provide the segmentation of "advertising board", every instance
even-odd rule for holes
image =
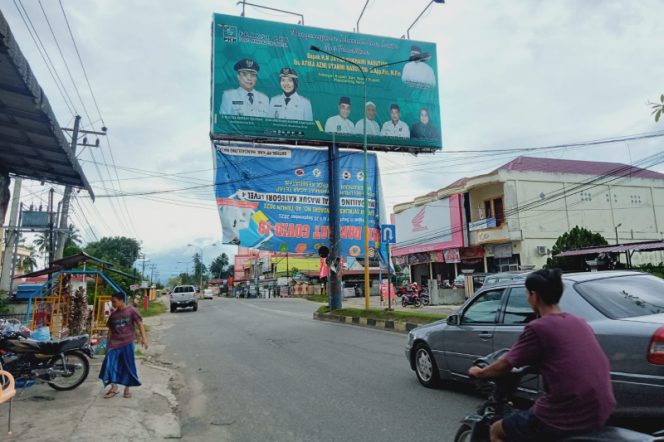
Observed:
[[[215,146],[216,168],[216,200],[222,223],[222,242],[247,247],[284,253],[315,254],[321,245],[329,246],[329,188],[328,153],[326,149],[315,149],[230,144]],[[340,189],[339,205],[340,217],[340,254],[347,256],[363,256],[364,196],[363,153],[353,150],[340,150],[339,159]],[[368,154],[368,181],[369,239],[373,243],[379,239],[380,185],[376,155]]]
[[[218,14],[214,14],[212,30],[211,138],[218,139],[324,144],[334,141],[349,147],[363,147],[366,85],[366,125],[369,150],[404,150],[412,152],[432,152],[442,148],[441,138],[436,45],[431,43],[353,33]]]

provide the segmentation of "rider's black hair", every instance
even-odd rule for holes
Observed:
[[[116,292],[111,295],[112,298],[115,298],[119,300],[125,301],[125,295],[122,293],[120,292]]]
[[[558,304],[563,292],[563,285],[561,275],[561,271],[558,269],[542,269],[529,274],[525,282],[527,290],[535,292],[539,295],[543,302],[549,305]]]

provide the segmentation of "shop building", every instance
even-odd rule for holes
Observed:
[[[394,254],[399,264],[410,266],[412,280],[420,282],[420,278],[448,279],[462,269],[471,268],[477,271],[495,272],[542,267],[550,255],[551,248],[559,236],[577,225],[601,234],[611,243],[625,243],[662,240],[664,233],[664,174],[619,163],[598,162],[527,157],[519,157],[487,174],[462,179],[444,188],[394,207],[394,216],[397,227],[397,242]],[[664,256],[660,252],[633,256],[633,264],[664,261]]]

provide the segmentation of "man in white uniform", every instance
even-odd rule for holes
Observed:
[[[396,104],[391,104],[390,109],[390,116],[391,120],[384,123],[380,135],[383,136],[390,136],[395,137],[410,138],[410,131],[408,125],[401,121],[400,120],[400,107]]]
[[[243,59],[234,64],[234,70],[237,71],[237,77],[240,87],[236,89],[223,91],[220,114],[231,115],[237,115],[261,117],[268,117],[269,103],[269,98],[264,94],[255,90],[257,79],[257,74],[260,69],[258,63],[251,59]]]
[[[271,98],[269,103],[270,107],[269,116],[273,118],[297,120],[313,121],[312,109],[310,101],[297,93],[298,83],[298,77],[295,71],[291,68],[285,67],[280,70],[280,85],[283,92],[282,94]]]
[[[376,105],[370,101],[365,104],[365,114],[366,118],[360,120],[356,123],[355,128],[355,133],[362,135],[364,134],[364,127],[365,119],[367,123],[367,127],[366,131],[367,135],[380,135],[380,128],[379,124],[375,121],[376,113]]]
[[[325,126],[325,132],[331,133],[354,134],[355,132],[355,126],[348,118],[351,111],[351,103],[350,98],[345,96],[340,98],[338,107],[339,111],[339,114],[327,119]]]
[[[417,46],[411,46],[410,57],[414,61],[411,61],[404,66],[402,73],[402,81],[408,85],[411,86],[426,88],[432,87],[436,85],[436,81],[433,69],[426,62],[431,58],[429,53],[422,53],[420,48]]]

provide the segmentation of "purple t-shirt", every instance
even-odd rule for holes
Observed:
[[[132,343],[135,341],[135,327],[136,323],[141,322],[142,318],[135,308],[126,305],[123,309],[113,311],[108,320],[107,324],[111,331],[111,335],[109,341],[108,348],[120,348]]]
[[[558,430],[569,431],[590,431],[604,426],[616,404],[611,384],[609,363],[592,330],[585,320],[569,313],[557,313],[546,315],[529,323],[506,356],[507,362],[514,367],[531,365],[539,367],[544,383],[544,394],[537,399],[533,407],[533,414],[547,425]]]

